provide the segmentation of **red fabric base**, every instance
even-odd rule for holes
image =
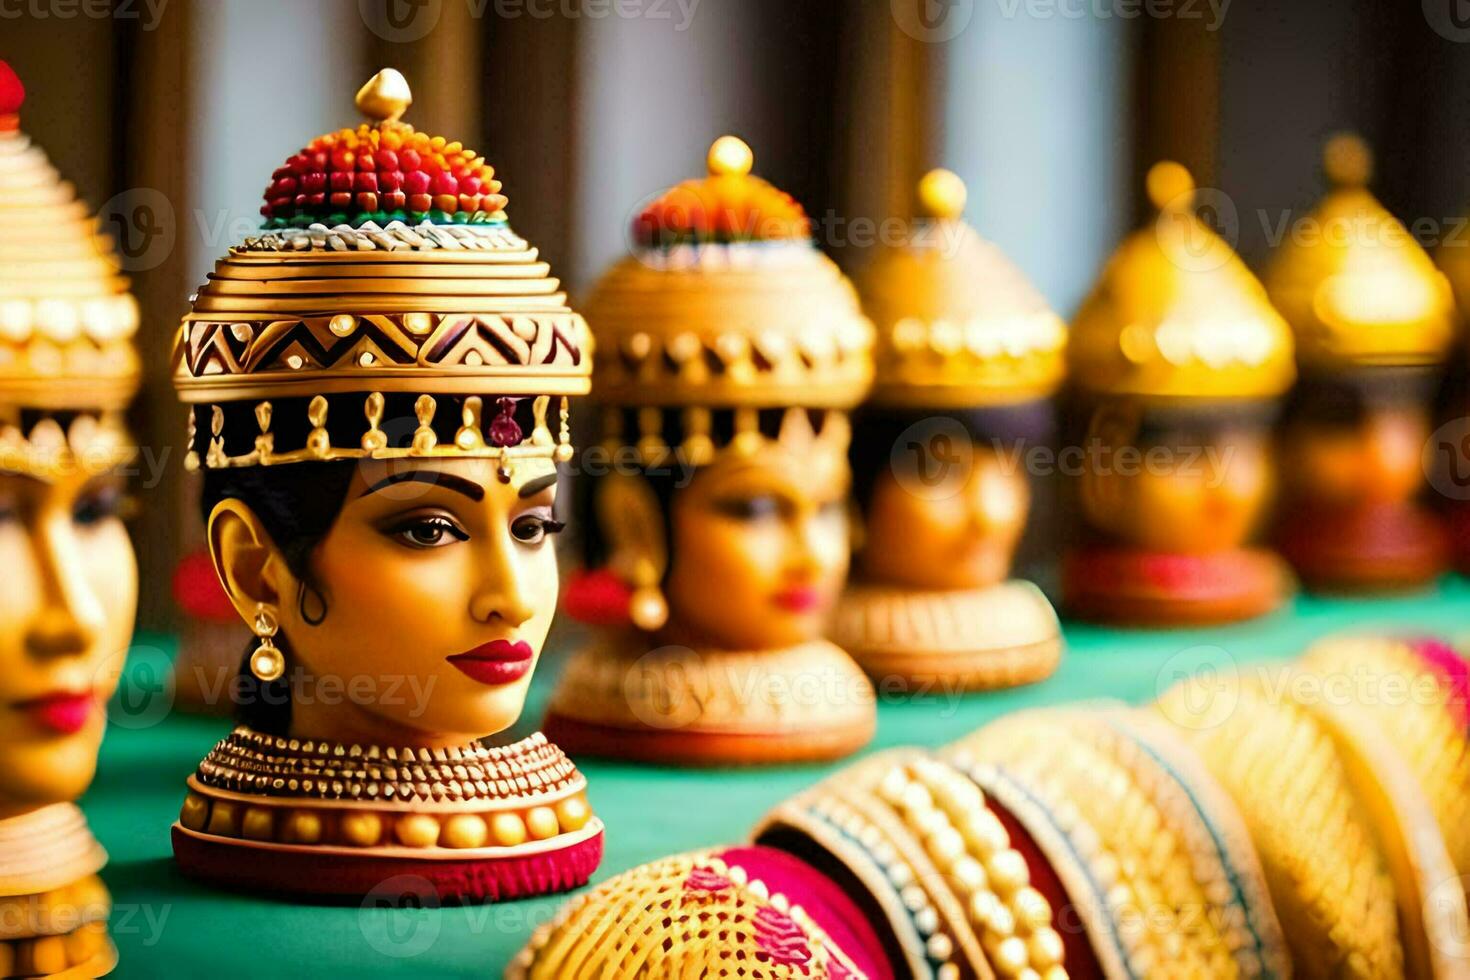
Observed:
[[[803,861],[787,852],[768,847],[755,845],[728,849],[717,855],[730,864],[740,867],[775,893],[783,894],[795,905],[801,906],[850,960],[871,980],[896,980],[884,951],[883,945],[876,932],[858,907],[837,884]]]
[[[287,853],[197,838],[174,826],[172,833],[173,849],[179,868],[187,876],[224,887],[322,899],[359,900],[374,893],[392,879],[407,876],[426,882],[437,900],[451,902],[495,902],[560,892],[584,885],[601,862],[604,842],[602,834],[553,852],[508,858],[468,860],[423,860],[352,855]],[[394,900],[413,890],[417,880],[385,893],[385,899]],[[414,893],[419,900],[430,896]]]
[[[1064,606],[1071,615],[1095,621],[1144,626],[1204,625],[1249,619],[1271,612],[1281,604],[1289,592],[1289,577],[1279,557],[1265,550],[1240,549],[1219,553],[1195,555],[1164,554],[1121,548],[1095,547],[1071,552],[1065,556],[1062,569]]]
[[[1354,592],[1411,588],[1428,584],[1448,568],[1449,544],[1444,525],[1431,513],[1410,501],[1342,509],[1302,505],[1283,513],[1276,537],[1278,547],[1308,587],[1319,590]]]

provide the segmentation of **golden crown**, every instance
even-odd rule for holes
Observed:
[[[19,112],[25,93],[10,67],[0,61],[0,405],[49,411],[119,411],[130,401],[140,382],[140,362],[132,341],[139,324],[138,306],[128,292],[111,239],[38,147],[19,128]]]
[[[918,224],[911,242],[884,249],[858,282],[865,308],[877,327],[876,378],[871,400],[879,404],[939,408],[1022,402],[1051,395],[1065,374],[1066,325],[1016,267],[995,245],[984,240],[961,218],[968,195],[959,176],[943,169],[930,172],[919,182],[919,201],[928,221]]]
[[[855,290],[833,262],[814,247],[805,211],[788,195],[752,174],[753,156],[747,144],[729,135],[714,142],[708,156],[708,178],[685,181],[658,197],[634,220],[634,252],[606,271],[586,304],[597,334],[595,389],[604,409],[604,443],[611,449],[631,447],[645,465],[659,465],[677,451],[693,465],[705,465],[723,447],[747,454],[771,440],[801,452],[827,447],[844,456],[850,434],[843,412],[859,403],[872,382],[873,327],[860,311]]]
[[[411,100],[403,76],[388,69],[364,86],[356,102],[373,122],[319,138],[277,170],[266,196],[267,232],[231,249],[196,296],[178,334],[174,351],[175,384],[183,402],[209,406],[209,432],[202,463],[211,468],[353,458],[570,456],[566,396],[586,394],[590,387],[591,335],[537,251],[508,227],[492,169],[460,144],[425,137],[397,119]],[[301,399],[310,429],[304,444],[280,448],[272,431],[272,400]],[[410,396],[418,426],[397,441],[381,427],[388,398]],[[348,396],[359,437],[334,446],[327,418],[339,396]],[[251,433],[229,433],[221,403],[256,402]],[[452,399],[462,423],[451,440],[437,436],[435,422],[445,398]],[[515,418],[516,404],[532,398],[535,416],[528,436]],[[560,430],[554,438],[547,424],[548,402],[560,397]],[[483,423],[486,398],[499,405],[487,430]],[[189,465],[199,466],[201,453],[190,452]]]
[[[1068,371],[1082,388],[1093,393],[1168,399],[1256,399],[1280,396],[1295,379],[1291,329],[1269,303],[1264,289],[1233,249],[1194,214],[1195,185],[1187,170],[1175,162],[1161,162],[1149,171],[1146,189],[1159,214],[1149,226],[1128,236],[1111,258],[1073,321],[1068,350]]]
[[[873,329],[860,311],[854,289],[832,261],[814,247],[804,215],[792,199],[751,174],[750,148],[731,136],[717,141],[709,152],[709,178],[682,183],[653,202],[635,221],[635,252],[613,266],[597,284],[586,306],[597,335],[596,388],[600,400],[610,405],[727,408],[849,408],[861,400],[871,382]]]
[[[1437,364],[1445,359],[1454,336],[1455,302],[1449,283],[1406,228],[1365,188],[1372,176],[1372,153],[1359,136],[1339,133],[1324,147],[1324,170],[1332,189],[1310,214],[1311,237],[1292,235],[1280,246],[1264,277],[1272,302],[1294,328],[1299,361],[1305,366],[1333,369],[1353,366]]]

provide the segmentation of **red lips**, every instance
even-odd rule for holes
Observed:
[[[823,607],[826,603],[826,598],[822,590],[809,586],[788,588],[776,594],[773,600],[777,606],[790,612],[801,613],[813,612]]]
[[[88,723],[96,706],[95,698],[89,694],[73,694],[60,692],[20,705],[21,710],[28,714],[34,723],[57,734],[70,735],[81,731]]]
[[[523,641],[495,640],[465,653],[449,657],[447,661],[475,681],[490,686],[498,686],[514,682],[524,677],[531,669],[534,653],[530,645]]]

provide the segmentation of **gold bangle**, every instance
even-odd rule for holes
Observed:
[[[1060,814],[1073,835],[1100,837],[1101,850],[1094,866],[1102,869],[1101,877],[1116,879],[1108,893],[1109,908],[1125,941],[1132,971],[1145,976],[1169,963],[1183,975],[1216,976],[1249,975],[1249,963],[1237,963],[1232,944],[1215,919],[1221,908],[1207,897],[1206,888],[1195,876],[1196,855],[1189,852],[1176,824],[1177,808],[1165,809],[1158,800],[1167,777],[1155,767],[1142,767],[1136,753],[1121,753],[1118,736],[1104,728],[1087,711],[1029,711],[983,727],[960,743],[974,759],[1002,766]]]
[[[1451,857],[1460,875],[1470,875],[1470,734],[1450,706],[1451,692],[1406,639],[1380,636],[1334,637],[1312,646],[1302,658],[1302,666],[1322,678],[1357,674],[1375,684],[1377,695],[1357,698],[1344,707],[1370,716],[1399,751],[1417,777],[1435,815]],[[1402,696],[1396,696],[1386,687],[1390,682],[1401,686]]]
[[[1003,977],[1037,976],[1043,980],[1066,980],[1064,941],[1052,926],[1052,909],[1043,895],[1031,886],[1025,857],[1013,848],[1005,828],[988,807],[984,794],[974,783],[943,762],[917,757],[889,769],[876,788],[877,795],[899,813],[942,874],[952,881],[991,966]]]
[[[1236,802],[1245,819],[1270,886],[1272,897],[1297,962],[1313,964],[1323,975],[1368,978],[1403,976],[1404,963],[1395,890],[1373,833],[1333,741],[1310,714],[1266,688],[1263,678],[1241,675],[1220,688],[1198,680],[1185,682],[1167,691],[1153,707],[1182,737]]]

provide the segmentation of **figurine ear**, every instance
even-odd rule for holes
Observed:
[[[233,606],[246,622],[252,622],[262,604],[277,609],[282,591],[279,577],[283,567],[274,544],[259,517],[242,501],[230,498],[218,502],[209,518],[207,533],[214,568]]]
[[[668,556],[664,518],[653,490],[642,476],[624,474],[611,474],[602,481],[597,491],[596,507],[599,524],[610,547],[610,565],[626,579],[636,585],[655,584],[661,581],[667,568]],[[633,571],[642,565],[641,574]]]

